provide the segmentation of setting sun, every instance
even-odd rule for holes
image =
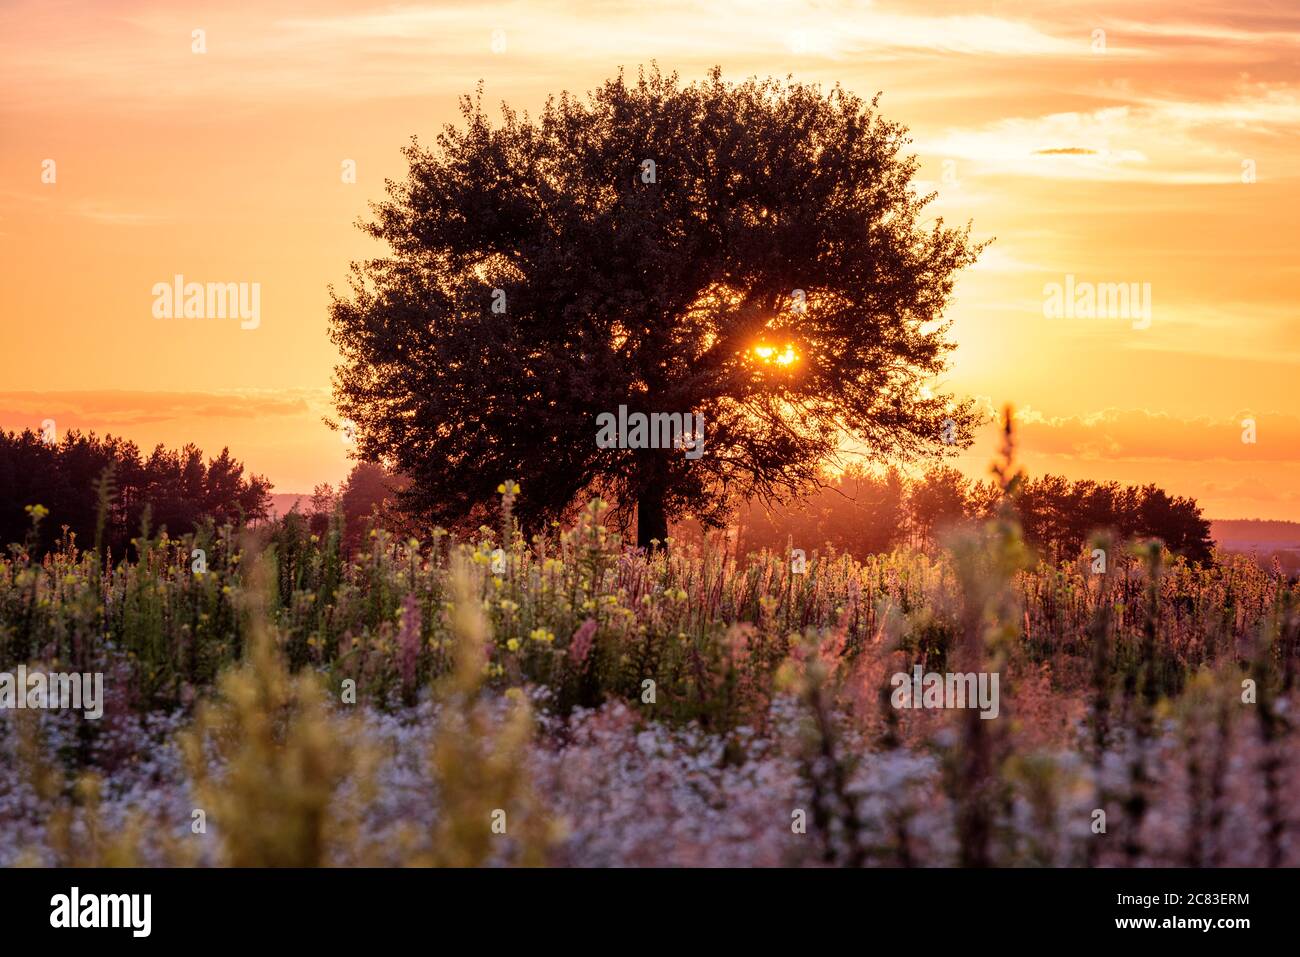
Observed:
[[[798,361],[798,355],[791,345],[787,344],[782,352],[777,353],[776,347],[769,345],[761,345],[753,347],[753,353],[761,360],[766,363],[781,365],[790,365]]]

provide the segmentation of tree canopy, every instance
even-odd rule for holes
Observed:
[[[654,68],[630,84],[621,73],[583,99],[566,93],[550,99],[536,120],[503,105],[499,124],[490,122],[479,95],[462,100],[463,123],[446,126],[431,149],[411,141],[407,179],[393,183],[365,230],[388,245],[387,256],[354,265],[350,289],[331,303],[331,335],[343,355],[334,380],[337,412],[353,424],[360,458],[383,462],[411,479],[403,502],[418,514],[445,523],[474,518],[506,478],[524,484],[515,512],[526,527],[563,514],[592,492],[606,496],[626,522],[636,513],[640,545],[665,536],[669,517],[687,511],[713,525],[741,498],[773,499],[806,489],[847,439],[872,456],[903,461],[969,445],[974,405],[931,390],[952,348],[944,315],[956,274],[980,252],[964,229],[926,221],[904,128],[879,117],[876,106],[844,90],[771,79],[724,83],[719,70],[689,85]],[[623,406],[632,412],[703,415],[704,453],[690,458],[681,448],[602,448],[596,443],[597,417]]]

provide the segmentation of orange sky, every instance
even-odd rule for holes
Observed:
[[[1034,472],[1146,482],[1198,497],[1210,517],[1300,518],[1300,325],[1295,304],[1300,269],[1300,9],[1293,4],[1172,3],[744,2],[397,4],[335,0],[313,3],[59,2],[18,0],[0,10],[0,426],[78,428],[125,435],[145,446],[193,441],[214,455],[223,444],[286,493],[337,480],[347,471],[346,446],[324,426],[334,352],[326,336],[327,285],[344,283],[349,261],[379,252],[353,225],[404,166],[398,149],[415,133],[427,142],[481,78],[488,98],[535,111],[549,91],[590,89],[616,70],[652,60],[693,80],[718,62],[730,78],[788,74],[882,96],[882,113],[911,127],[924,178],[940,194],[931,211],[998,240],[960,281],[951,313],[959,346],[946,388],[1021,409],[1024,463]],[[261,324],[154,319],[152,286],[179,273],[188,280],[261,283]],[[1151,284],[1151,319],[1044,317],[1044,285],[1076,282]],[[994,444],[986,434],[961,465],[982,476]],[[1240,441],[1245,417],[1256,420],[1257,443]],[[356,184],[342,183],[343,161],[356,161]],[[192,52],[200,28],[207,52]]]

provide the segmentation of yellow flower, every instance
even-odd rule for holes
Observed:
[[[520,644],[517,638],[512,637],[506,642],[507,649],[512,652],[518,651]]]
[[[532,640],[545,643],[553,643],[555,639],[554,634],[548,630],[539,627],[531,631],[529,636]]]

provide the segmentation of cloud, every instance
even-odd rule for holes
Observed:
[[[1016,413],[1019,441],[1027,451],[1037,455],[1062,456],[1081,460],[1136,461],[1161,460],[1191,462],[1300,462],[1300,416],[1292,413],[1240,411],[1217,419],[1208,417],[1180,417],[1163,412],[1112,408],[1084,416],[1049,417],[1027,408]],[[1243,442],[1247,419],[1255,423],[1255,443]]]
[[[84,218],[101,225],[118,226],[150,226],[168,223],[172,221],[171,217],[150,213],[107,208],[99,203],[76,203],[72,210],[73,214]]]
[[[1190,89],[1185,96],[1139,94],[1126,84],[1114,84],[1078,94],[1109,103],[1089,109],[1030,116],[1003,117],[974,126],[950,127],[944,132],[918,138],[918,148],[923,155],[963,161],[967,173],[1054,179],[1173,184],[1239,184],[1242,180],[1242,162],[1257,149],[1272,151],[1300,125],[1300,89],[1286,84],[1253,82],[1237,77],[1223,92],[1203,93]]]
[[[106,390],[52,392],[0,392],[0,427],[11,429],[38,428],[41,420],[54,418],[60,432],[75,428],[103,433],[115,429],[127,429],[148,424],[183,422],[196,419],[263,419],[293,417],[311,414],[314,403],[324,397],[323,390],[208,392],[184,393],[178,392]]]
[[[1088,36],[1073,29],[1061,37],[1022,18],[966,11],[934,15],[903,8],[887,10],[865,0],[746,0],[705,3],[671,0],[649,6],[639,3],[488,3],[476,5],[416,4],[324,10],[304,16],[298,5],[272,1],[255,9],[223,8],[201,17],[208,52],[194,55],[189,48],[195,15],[161,5],[137,3],[93,14],[94,30],[69,38],[66,14],[55,15],[36,4],[20,3],[0,18],[0,33],[21,33],[40,42],[15,43],[0,62],[0,101],[32,107],[58,99],[109,100],[130,111],[187,109],[197,97],[266,105],[311,95],[350,100],[430,95],[447,89],[449,83],[464,91],[485,74],[527,80],[551,74],[556,63],[637,64],[656,59],[666,63],[706,65],[740,56],[757,63],[795,54],[810,61],[855,62],[866,55],[884,59],[917,52],[1008,57],[1084,56],[1088,54]],[[493,31],[504,30],[506,47],[500,56],[492,54]],[[19,82],[34,75],[43,78],[40,84]]]

